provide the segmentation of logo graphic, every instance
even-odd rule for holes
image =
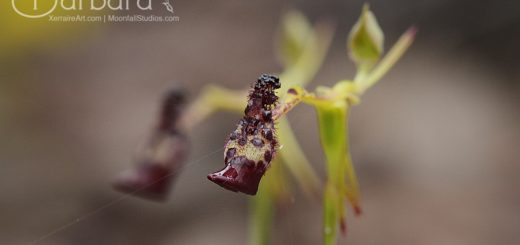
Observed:
[[[169,1],[170,0],[166,0],[161,4],[165,5],[166,9],[173,14],[174,13],[173,8],[173,7]]]
[[[12,0],[11,2],[13,8],[15,12],[22,16],[29,18],[39,18],[44,17],[48,15],[54,11],[58,5],[58,0],[54,0],[54,2],[51,7],[46,10],[47,11],[43,10],[45,12],[40,12],[38,6],[38,0],[32,0],[33,2],[33,9],[32,7],[33,13],[25,13],[18,8],[18,6],[22,5],[20,3],[26,2],[26,3],[30,1],[31,0]],[[21,5],[17,6],[17,3]]]
[[[159,15],[154,14],[152,0],[58,0],[11,0],[11,4],[14,11],[21,16],[33,19],[47,17],[49,21],[54,22],[148,22],[178,22],[180,17],[174,15],[174,9],[171,3],[172,0],[161,0],[167,11],[173,15]],[[128,10],[138,10],[130,12]]]

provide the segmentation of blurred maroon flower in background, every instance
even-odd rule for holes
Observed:
[[[158,124],[143,152],[139,157],[137,166],[117,176],[112,186],[118,191],[156,201],[162,201],[166,200],[174,180],[184,164],[189,148],[189,143],[187,138],[180,126],[179,120],[182,116],[185,99],[184,92],[179,90],[172,90],[166,96],[162,104],[162,108]]]

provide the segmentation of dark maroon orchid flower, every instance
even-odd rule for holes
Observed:
[[[158,125],[153,134],[143,154],[140,158],[139,163],[135,168],[123,173],[117,177],[113,184],[114,188],[119,191],[152,200],[161,201],[166,199],[176,176],[182,167],[188,151],[188,142],[187,138],[179,128],[178,122],[181,116],[184,103],[184,94],[180,91],[173,89],[165,98],[162,104],[162,108]]]
[[[245,110],[245,115],[239,122],[236,130],[231,133],[225,146],[224,159],[226,166],[222,170],[208,175],[208,179],[225,188],[232,191],[253,195],[257,193],[260,180],[268,168],[271,161],[275,153],[277,142],[275,135],[275,129],[274,122],[272,118],[272,112],[277,102],[278,98],[275,94],[274,90],[280,88],[280,83],[277,77],[270,75],[263,75],[258,78],[250,92],[247,106]]]
[[[148,199],[159,201],[163,201],[166,199],[170,189],[173,178],[173,172],[168,168],[162,164],[153,162],[143,162],[133,169],[127,171],[118,176],[113,185],[116,190]]]

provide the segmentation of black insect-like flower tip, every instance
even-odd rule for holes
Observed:
[[[271,87],[274,89],[278,89],[282,86],[281,85],[279,81],[279,78],[275,76],[267,74],[264,74],[260,76],[255,84],[255,89],[265,88],[267,87]]]
[[[117,176],[112,186],[119,191],[148,199],[158,201],[162,201],[166,199],[176,176],[181,169],[183,165],[189,149],[189,143],[187,138],[183,132],[178,128],[178,122],[181,117],[185,99],[183,91],[177,90],[171,90],[165,97],[161,105],[161,109],[158,126],[151,135],[144,152],[138,165],[132,169]]]
[[[281,85],[277,77],[270,75],[262,75],[254,84],[249,94],[249,98],[244,117],[239,122],[236,130],[231,133],[226,144],[224,155],[225,167],[220,171],[208,175],[208,179],[221,186],[231,191],[240,192],[251,195],[256,195],[260,181],[268,168],[270,163],[274,156],[277,145],[274,122],[272,119],[272,110],[277,102],[278,98],[275,94],[274,90],[279,89]]]

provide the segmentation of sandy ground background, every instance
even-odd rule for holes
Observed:
[[[204,84],[213,83],[232,88],[244,88],[261,73],[279,71],[273,49],[273,41],[280,15],[292,7],[301,10],[313,20],[325,18],[337,23],[337,34],[324,66],[311,86],[328,84],[353,75],[354,70],[344,51],[344,41],[361,8],[362,1],[263,1],[259,3],[233,0],[221,1],[174,1],[174,8],[181,21],[173,24],[139,24],[125,23],[82,27],[81,31],[59,34],[64,41],[58,45],[19,45],[0,57],[0,244],[26,244],[69,222],[81,217],[75,224],[43,240],[38,244],[245,244],[247,240],[247,197],[226,191],[207,181],[205,175],[222,166],[222,142],[238,118],[235,114],[220,113],[200,125],[191,136],[192,150],[188,166],[178,180],[169,201],[162,205],[130,197],[90,216],[84,215],[122,196],[110,188],[109,183],[116,174],[132,166],[135,149],[145,140],[154,123],[160,97],[170,86],[183,85],[194,98]],[[370,1],[386,35],[387,49],[407,27],[414,24],[419,28],[418,40],[400,63],[353,109],[351,117],[351,138],[353,158],[360,178],[365,214],[360,218],[349,217],[349,236],[340,240],[340,244],[520,244],[520,178],[519,49],[520,30],[519,3],[491,1],[400,1]],[[278,211],[273,230],[273,244],[321,244],[321,202],[308,200],[295,191],[293,203]],[[308,157],[323,178],[323,156],[320,149],[314,112],[310,107],[300,106],[289,116]]]

